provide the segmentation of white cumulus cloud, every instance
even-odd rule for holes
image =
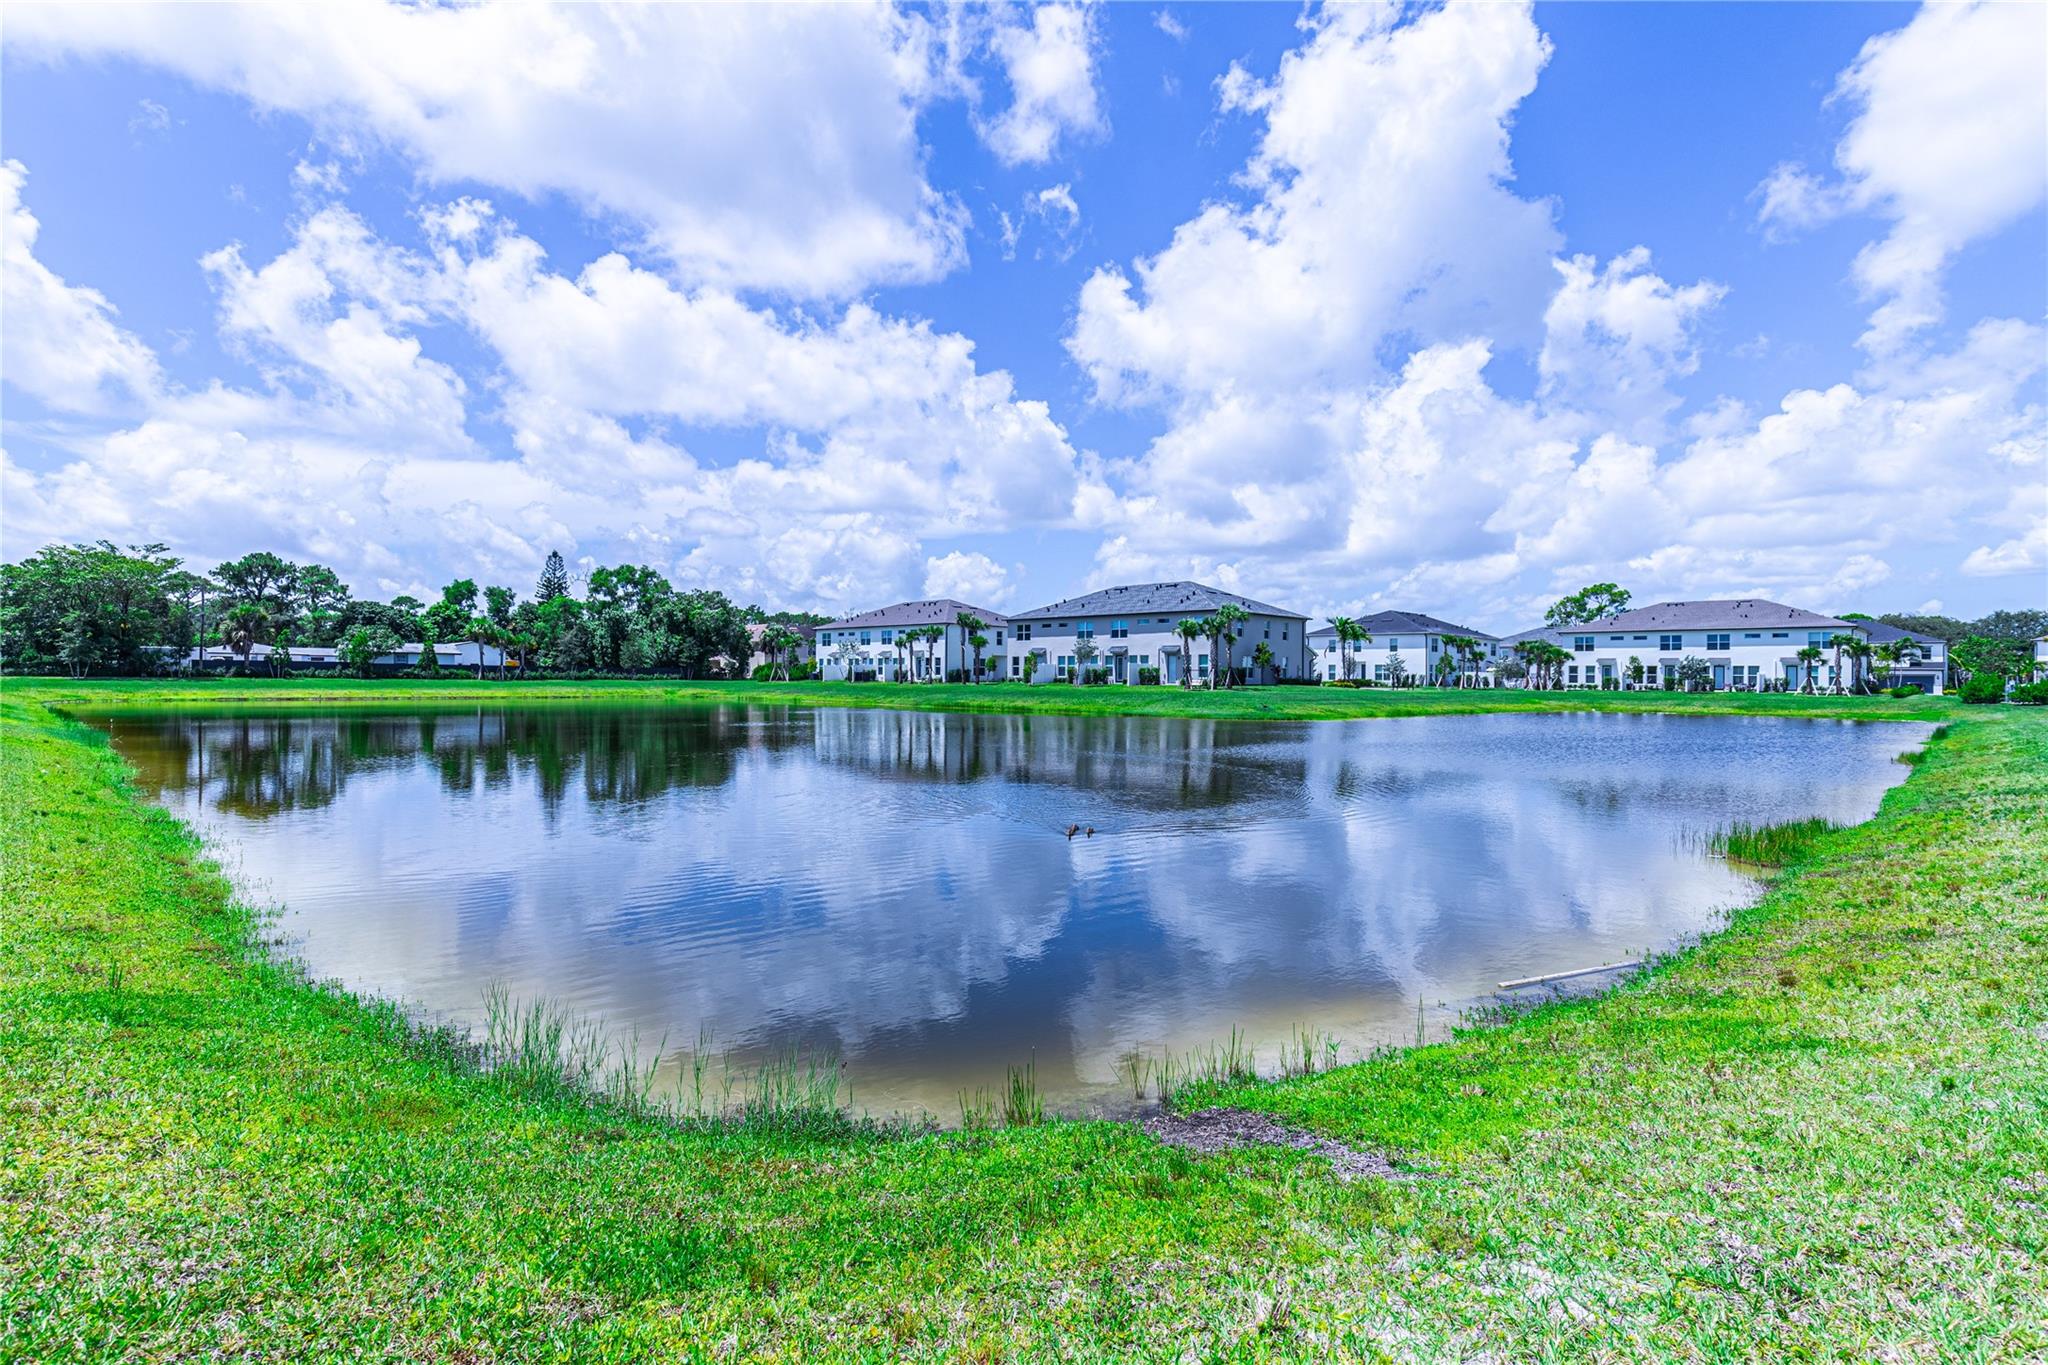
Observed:
[[[8,13],[9,52],[29,56],[119,56],[153,64],[271,111],[301,116],[341,147],[398,149],[433,183],[479,182],[533,198],[557,194],[630,227],[687,279],[816,295],[840,294],[883,281],[932,280],[964,259],[962,210],[927,182],[916,127],[917,105],[934,90],[925,22],[883,6],[776,7],[539,5],[431,6],[374,4],[26,6]],[[1014,144],[1026,151],[1046,142],[1075,106],[1045,63],[1018,49],[1023,75]]]
[[[2010,225],[2048,198],[2048,83],[2042,76],[2042,53],[2048,49],[2048,7],[1981,2],[1925,5],[1904,28],[1872,38],[1838,81],[1833,97],[1856,111],[1834,154],[1839,178],[1825,181],[1795,164],[1780,164],[1759,188],[1759,218],[1778,231],[1807,227],[1847,212],[1870,212],[1892,220],[1889,234],[1860,251],[1852,272],[1861,288],[1879,302],[1862,341],[1875,354],[1890,350],[1942,316],[1942,278],[1949,261],[1966,245]]]
[[[0,162],[0,300],[4,300],[4,324],[0,324],[0,374],[11,384],[55,408],[90,413],[153,395],[162,381],[157,360],[151,349],[117,322],[117,311],[99,290],[70,284],[47,268],[34,254],[41,225],[21,200],[28,172],[19,161]]]

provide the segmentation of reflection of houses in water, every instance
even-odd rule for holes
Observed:
[[[821,709],[812,716],[814,753],[820,760],[899,780],[965,782],[994,778],[1014,783],[1056,786],[1099,794],[1119,804],[1146,809],[1220,805],[1275,785],[1300,783],[1306,772],[1299,752],[1288,744],[1273,744],[1274,732],[1256,725],[1139,717],[1047,717]]]

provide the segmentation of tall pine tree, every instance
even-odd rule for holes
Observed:
[[[535,598],[537,602],[543,603],[567,596],[569,592],[569,582],[563,558],[558,551],[550,551],[535,590]]]

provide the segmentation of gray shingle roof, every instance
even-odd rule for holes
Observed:
[[[1195,582],[1171,582],[1113,586],[1012,615],[1012,620],[1041,620],[1049,618],[1117,614],[1212,612],[1228,601],[1256,614],[1307,621],[1306,615]]]
[[[1762,599],[1744,598],[1659,603],[1604,618],[1556,629],[1539,627],[1505,638],[1510,643],[1526,639],[1549,638],[1572,633],[1666,631],[1767,628],[1808,630],[1850,627],[1853,623]]]
[[[1007,619],[1001,614],[954,599],[932,599],[894,604],[838,619],[816,628],[820,630],[929,625],[936,624],[953,625],[959,612],[971,612],[992,627],[1006,624]]]
[[[1389,610],[1354,619],[1375,637],[1413,633],[1463,636],[1482,641],[1492,641],[1496,638],[1491,633],[1460,625],[1420,613]],[[1334,626],[1325,626],[1309,633],[1309,639],[1327,638],[1335,635]]]
[[[1926,645],[1941,645],[1945,643],[1940,637],[1914,632],[1873,620],[1852,622],[1866,632],[1866,638],[1873,644],[1884,644],[1903,638],[1911,638]]]

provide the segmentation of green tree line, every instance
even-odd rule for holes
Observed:
[[[346,669],[364,674],[403,643],[441,644],[470,642],[500,650],[498,670],[554,673],[661,673],[703,678],[743,667],[752,649],[749,624],[816,624],[823,616],[739,606],[717,589],[678,589],[654,568],[629,564],[591,569],[577,595],[560,553],[550,553],[528,598],[509,587],[456,578],[432,602],[404,594],[385,601],[357,597],[332,568],[258,551],[224,562],[208,573],[193,572],[161,544],[121,546],[103,540],[92,544],[54,544],[17,563],[0,564],[0,669],[13,673],[141,675],[180,669],[196,647],[220,650],[228,665],[248,668],[262,644],[274,669],[287,668],[293,649],[336,648]],[[431,649],[422,652],[422,669],[436,667]]]

